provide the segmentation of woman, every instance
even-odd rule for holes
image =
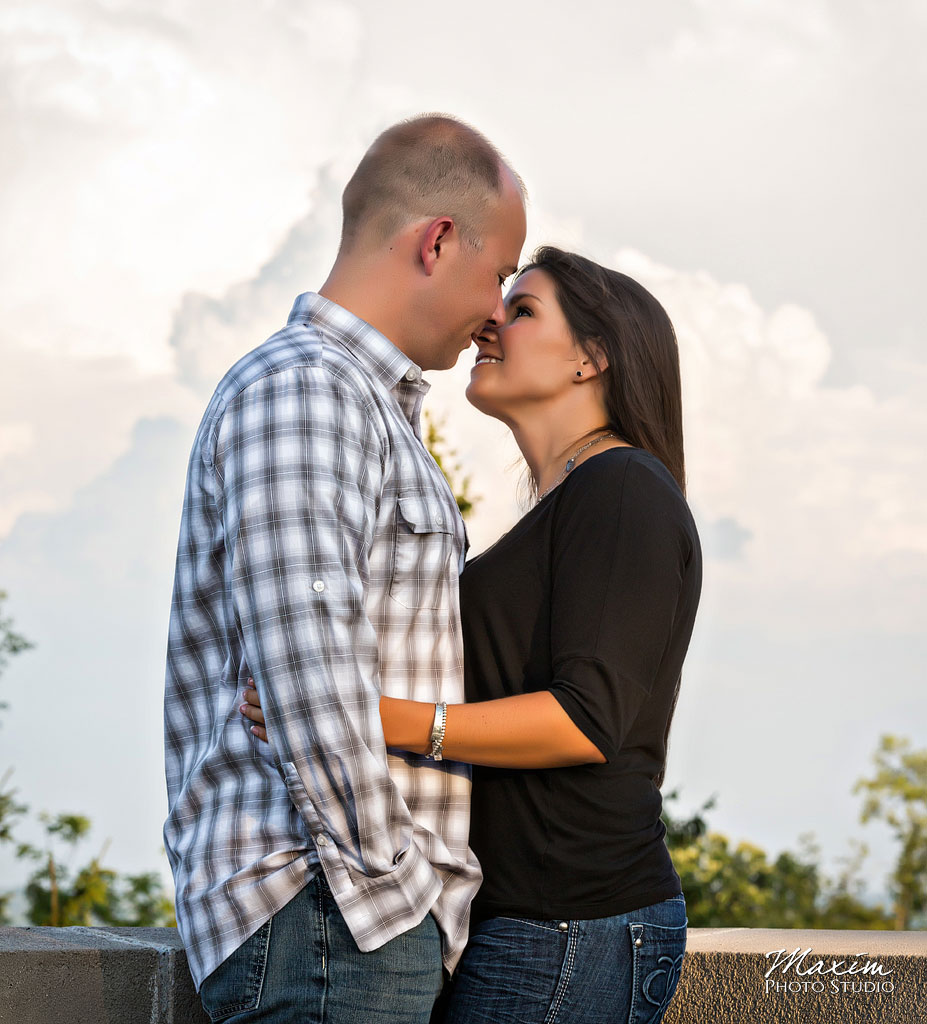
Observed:
[[[484,882],[473,905],[470,941],[446,993],[445,1024],[528,1022],[660,1022],[677,984],[686,938],[685,900],[664,842],[661,793],[668,734],[701,588],[701,553],[696,527],[686,503],[678,352],[671,323],[654,296],[626,276],[552,247],[542,247],[520,272],[506,300],[506,322],[482,334],[466,397],[475,407],[509,425],[530,469],[538,502],[497,544],[469,562],[460,579],[468,704],[445,707],[382,697],[381,712],[387,746],[474,764],[470,843],[483,866]],[[264,739],[256,691],[248,690],[242,709]]]

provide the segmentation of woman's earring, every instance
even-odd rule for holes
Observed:
[[[578,377],[582,377],[582,371],[576,371],[576,376]]]

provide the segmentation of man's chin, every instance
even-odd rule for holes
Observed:
[[[444,353],[435,352],[427,363],[420,364],[423,372],[442,372],[453,368],[456,364],[459,358],[460,353],[450,356]]]
[[[467,351],[471,347],[471,343],[468,343],[466,347],[460,349],[452,355],[448,356],[448,361],[438,369],[451,369],[457,365],[461,355]]]

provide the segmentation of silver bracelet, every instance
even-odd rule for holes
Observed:
[[[443,745],[446,727],[447,709],[447,704],[444,702],[437,702],[435,708],[435,714],[433,727],[431,735],[431,751],[427,756],[434,760],[439,761],[443,759]]]

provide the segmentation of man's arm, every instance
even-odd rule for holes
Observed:
[[[554,684],[547,690],[447,708],[444,755],[455,760],[506,768],[545,768],[604,762],[615,757],[638,711],[649,698],[672,632],[688,551],[667,509],[668,491],[647,468],[625,464],[620,480],[612,479],[612,470],[603,463],[601,478],[571,491],[555,533],[552,601]],[[387,745],[426,754],[436,705],[382,697],[380,706]],[[264,735],[260,710],[246,692],[243,714],[257,724],[258,736]]]
[[[486,701],[448,705],[443,755],[450,760],[496,767],[528,769],[560,767],[591,763],[604,763],[606,759],[598,749],[572,721],[552,694],[547,690]],[[386,746],[421,754],[429,754],[436,704],[382,696],[379,701]],[[250,730],[263,742],[268,742],[265,716],[262,711],[260,695],[250,686],[243,691],[244,702],[240,707],[240,712],[254,724]]]
[[[365,612],[369,555],[383,470],[381,447],[361,395],[325,368],[305,366],[269,375],[249,387],[231,403],[220,426],[216,464],[222,483],[226,529],[232,529],[233,601],[250,672],[255,679],[292,802],[312,835],[330,858],[333,845],[344,864],[363,875],[377,876],[394,870],[411,842],[412,820],[389,774],[379,710],[376,633]]]

